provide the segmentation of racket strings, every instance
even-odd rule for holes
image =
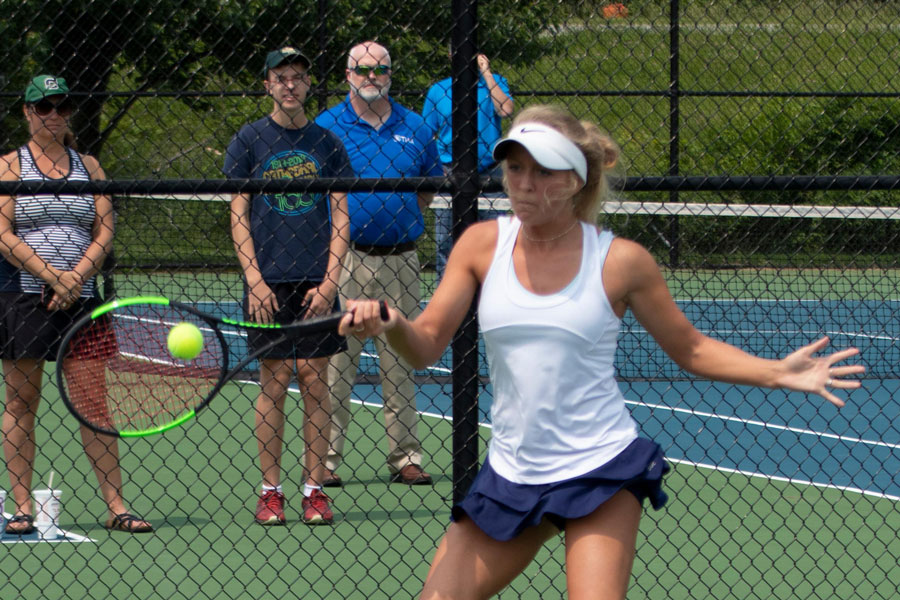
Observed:
[[[167,425],[202,405],[214,389],[221,375],[225,357],[222,345],[210,326],[190,313],[166,306],[134,306],[109,313],[89,323],[73,337],[66,349],[63,381],[73,409],[90,423],[102,429],[114,431],[144,431]],[[204,334],[205,343],[200,355],[190,360],[175,359],[168,351],[167,340],[169,329],[181,322],[189,322],[198,326]]]

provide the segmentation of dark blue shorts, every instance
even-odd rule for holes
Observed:
[[[580,476],[554,483],[535,485],[513,483],[497,474],[486,459],[482,467],[465,498],[451,509],[451,519],[456,522],[467,515],[486,534],[500,542],[515,538],[526,528],[538,525],[545,517],[559,529],[564,531],[567,520],[587,516],[621,490],[625,489],[635,495],[641,504],[646,498],[657,511],[666,503],[668,497],[662,489],[662,477],[670,470],[659,445],[645,438],[638,438],[617,456],[597,469]]]
[[[261,358],[268,359],[307,359],[332,356],[347,349],[346,339],[335,332],[326,332],[287,340],[266,351]],[[277,300],[279,307],[274,316],[274,322],[281,324],[287,324],[301,320],[305,317],[307,306],[304,300],[308,290],[319,284],[311,282],[285,282],[269,284]],[[248,330],[248,344],[252,352],[262,347],[279,335],[278,330]],[[243,316],[249,320],[247,304],[249,290],[245,284],[244,291]],[[340,311],[339,299],[335,298],[333,308],[334,313]]]

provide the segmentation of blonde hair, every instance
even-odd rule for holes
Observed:
[[[512,126],[525,122],[542,123],[562,133],[578,147],[584,155],[587,163],[587,176],[583,187],[572,194],[576,216],[579,220],[594,223],[609,192],[607,173],[617,165],[620,154],[619,146],[610,137],[591,122],[579,120],[563,107],[556,105],[532,105],[519,112],[513,121]],[[573,175],[573,181],[579,178]]]

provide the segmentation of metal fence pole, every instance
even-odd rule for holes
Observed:
[[[478,171],[477,120],[470,117],[477,114],[477,90],[478,74],[475,61],[477,17],[477,0],[454,0],[452,4],[453,29],[451,38],[452,110],[453,154],[454,158],[451,177],[454,189],[452,200],[452,239],[456,241],[468,225],[477,220]],[[452,342],[453,462],[453,502],[461,500],[477,473],[478,449],[478,376],[477,323],[474,302]]]
[[[680,0],[670,0],[670,23],[669,34],[670,52],[669,57],[670,65],[669,99],[669,165],[667,173],[671,176],[677,176],[680,172],[680,74],[679,70],[680,54],[680,25],[679,21],[680,7]],[[668,236],[669,244],[669,256],[670,266],[674,268],[679,264],[679,234],[678,219],[677,215],[668,216],[669,224]],[[669,191],[669,202],[678,203],[679,195],[677,190]]]

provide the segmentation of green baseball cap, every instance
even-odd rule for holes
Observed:
[[[266,58],[262,76],[267,76],[269,70],[285,64],[302,63],[307,70],[311,67],[311,62],[300,50],[292,46],[285,46],[276,50],[269,52]]]
[[[25,102],[29,104],[38,102],[44,98],[56,95],[65,95],[69,94],[69,88],[64,78],[44,74],[34,77],[25,89],[24,98]]]

